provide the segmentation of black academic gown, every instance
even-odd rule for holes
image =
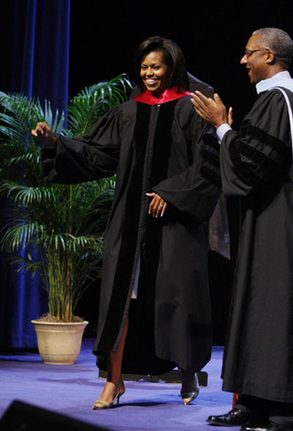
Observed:
[[[293,402],[293,217],[292,156],[290,130],[287,108],[284,97],[278,90],[262,92],[243,122],[239,133],[232,131],[226,133],[222,142],[220,153],[223,187],[225,196],[239,196],[240,200],[242,218],[232,306],[225,350],[222,376],[224,390],[282,402]]]
[[[122,371],[129,373],[160,374],[173,368],[175,364],[185,369],[200,370],[210,359],[212,341],[210,303],[207,263],[208,241],[208,220],[212,213],[220,192],[216,179],[220,171],[215,147],[208,156],[202,153],[202,136],[211,130],[194,111],[189,95],[179,99],[158,105],[149,105],[131,100],[113,109],[97,121],[88,136],[80,139],[71,139],[60,136],[57,142],[57,152],[52,156],[52,146],[43,147],[42,157],[45,174],[50,181],[69,183],[90,180],[117,173],[115,196],[104,239],[102,279],[96,343],[94,351],[98,358],[97,365],[103,369],[107,367],[104,361],[107,352],[117,348],[121,328],[128,315],[129,326]],[[154,218],[148,214],[149,199],[145,194],[150,191],[155,191],[169,203],[164,217]],[[131,300],[135,274],[139,267],[138,298]]]

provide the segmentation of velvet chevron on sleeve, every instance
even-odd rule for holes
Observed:
[[[203,136],[203,142],[202,153],[203,161],[201,169],[201,173],[204,178],[213,183],[217,185],[221,188],[221,178],[219,157],[220,147],[219,143],[214,133],[208,133]]]
[[[263,187],[278,178],[284,169],[288,170],[290,163],[291,155],[290,132],[289,120],[286,103],[282,93],[275,91],[261,93],[252,109],[244,120],[241,126],[240,132],[231,131],[227,132],[221,145],[221,168],[223,176],[223,189],[226,194],[245,195],[256,192],[259,188]]]

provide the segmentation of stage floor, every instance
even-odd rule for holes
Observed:
[[[72,365],[49,365],[43,364],[38,354],[21,352],[12,354],[0,354],[0,417],[4,414],[13,401],[18,400],[49,411],[55,414],[60,414],[76,420],[112,431],[143,431],[147,430],[158,431],[214,431],[220,428],[208,426],[205,419],[212,414],[221,414],[231,409],[232,401],[232,394],[222,392],[220,375],[223,351],[223,347],[214,347],[211,360],[203,370],[207,373],[207,386],[201,386],[199,395],[192,405],[184,406],[179,395],[180,383],[170,383],[162,381],[152,382],[147,378],[138,381],[130,379],[125,381],[126,393],[121,397],[119,406],[109,409],[95,411],[91,409],[91,405],[98,396],[104,384],[104,378],[98,377],[98,370],[95,364],[95,357],[92,353],[93,339],[84,339],[81,352],[76,363]],[[54,427],[55,431],[59,431],[58,427]],[[232,427],[231,431],[240,427]]]

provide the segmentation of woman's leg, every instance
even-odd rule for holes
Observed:
[[[107,370],[108,368],[107,378],[107,382],[111,382],[115,384],[119,382],[121,379],[121,370],[124,351],[125,343],[127,335],[128,329],[128,319],[127,319],[122,329],[121,338],[117,349],[118,350],[109,352],[108,359]]]
[[[125,390],[123,381],[121,379],[121,372],[125,343],[127,335],[128,329],[128,321],[127,319],[123,327],[120,341],[117,350],[109,352],[108,356],[107,369],[107,381],[98,399],[93,406],[94,410],[95,409],[110,407],[114,401],[118,398],[118,400]]]

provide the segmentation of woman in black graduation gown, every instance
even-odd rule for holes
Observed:
[[[184,57],[179,47],[172,40],[155,36],[144,41],[139,47],[134,58],[139,92],[130,100],[112,109],[95,123],[88,136],[74,139],[54,135],[45,123],[39,123],[31,133],[42,138],[42,158],[44,173],[48,181],[70,183],[92,180],[117,173],[115,196],[104,239],[103,268],[97,334],[94,352],[97,356],[97,366],[108,371],[107,381],[99,398],[93,405],[94,409],[110,407],[126,391],[120,373],[139,373],[157,375],[170,370],[177,366],[182,370],[182,384],[181,395],[184,404],[189,404],[198,394],[197,373],[210,359],[212,340],[207,264],[208,242],[208,221],[219,197],[217,145],[213,145],[214,131],[195,112],[190,101],[188,76]],[[204,134],[211,150],[203,154],[201,150]],[[197,86],[208,95],[212,89],[199,80]]]

